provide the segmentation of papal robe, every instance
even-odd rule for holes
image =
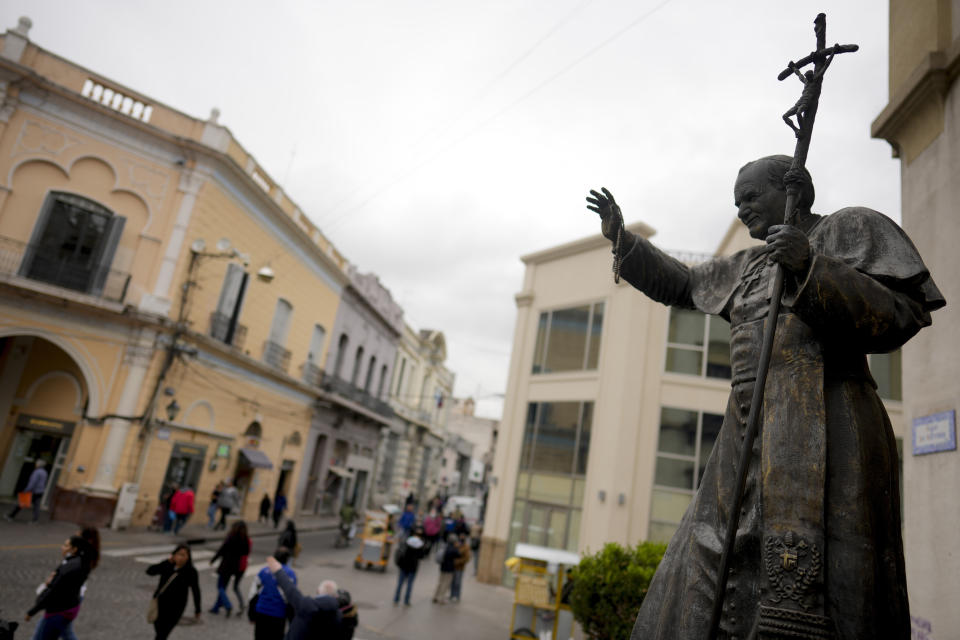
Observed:
[[[781,637],[883,638],[910,639],[910,626],[901,534],[898,456],[894,434],[868,368],[866,354],[894,351],[931,322],[930,312],[946,304],[914,246],[899,226],[881,214],[864,208],[848,208],[817,219],[807,233],[811,249],[810,269],[799,277],[788,272],[761,413],[760,429],[753,450],[720,622],[720,638]],[[637,618],[631,640],[707,640],[724,535],[734,498],[738,460],[755,381],[763,331],[773,285],[773,268],[763,247],[755,247],[689,268],[638,237],[621,263],[621,277],[658,302],[721,316],[731,323],[731,390],[723,424],[697,491],[667,549]]]

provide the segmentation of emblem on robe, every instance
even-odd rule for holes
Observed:
[[[805,611],[812,607],[811,599],[822,567],[822,558],[820,550],[817,545],[788,530],[785,535],[768,537],[765,542],[764,562],[772,593],[769,601],[774,604],[789,601],[797,602]]]

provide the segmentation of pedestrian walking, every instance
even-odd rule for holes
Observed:
[[[171,499],[170,508],[174,515],[173,535],[177,535],[182,527],[193,513],[194,509],[195,495],[191,487],[187,486],[176,492]]]
[[[192,591],[195,611],[195,619],[199,620],[201,616],[201,599],[198,574],[193,564],[189,546],[185,544],[178,544],[169,558],[147,568],[146,574],[159,576],[157,587],[153,594],[156,606],[152,604],[147,616],[148,622],[152,622],[155,630],[155,640],[165,640],[180,620],[187,604],[188,593]]]
[[[271,505],[272,503],[268,494],[265,493],[260,505],[259,510],[258,522],[269,523],[270,519]]]
[[[255,626],[254,640],[283,640],[288,617],[288,604],[280,590],[272,573],[268,567],[264,567],[258,572],[254,585],[252,585],[249,603],[249,615]],[[281,546],[276,549],[273,557],[282,565],[282,569],[293,585],[297,585],[297,578],[295,573],[288,563],[290,556],[290,550]]]
[[[399,518],[398,525],[405,536],[410,534],[416,522],[415,506],[411,503],[410,503],[405,506],[405,510]]]
[[[100,552],[100,536],[97,528],[92,526],[85,526],[78,531],[76,535],[83,539],[86,545],[80,550],[88,566],[88,576],[97,566],[99,562]],[[73,620],[70,620],[64,628],[61,635],[64,640],[78,640],[73,628]],[[87,582],[85,581],[80,589],[78,606],[77,607],[77,617],[87,590]]]
[[[217,504],[220,511],[220,516],[219,520],[213,530],[226,530],[226,517],[239,507],[239,494],[235,486],[231,483],[227,483],[221,491],[218,497]]]
[[[438,541],[443,528],[443,517],[435,507],[424,520],[423,526],[424,530],[426,547],[428,552],[436,545]]]
[[[450,535],[447,539],[447,543],[440,556],[440,575],[433,599],[434,603],[441,604],[445,603],[450,590],[455,569],[454,561],[460,556],[456,535]]]
[[[285,530],[281,534],[278,541],[278,545],[289,549],[291,554],[291,564],[293,564],[293,560],[300,554],[300,546],[294,521],[288,520]]]
[[[65,540],[61,548],[62,561],[41,587],[34,605],[25,615],[26,622],[43,609],[45,613],[34,633],[33,640],[55,640],[63,635],[64,631],[76,617],[79,610],[81,589],[89,573],[89,554],[83,554],[88,544],[79,536],[75,535]]]
[[[479,560],[479,552],[482,536],[482,526],[478,524],[472,528],[470,538],[470,547],[474,562],[474,568],[473,575],[477,577]]]
[[[207,512],[208,518],[208,528],[213,529],[215,525],[218,506],[218,500],[221,492],[224,487],[224,482],[218,482],[211,494],[211,497]]]
[[[402,587],[406,582],[406,591],[404,597],[404,606],[410,606],[410,599],[414,581],[420,561],[427,553],[428,549],[422,537],[424,533],[419,529],[415,529],[413,533],[404,540],[400,542],[395,553],[395,562],[399,570],[399,574],[393,602],[396,607],[399,603]]]
[[[285,572],[281,563],[273,556],[266,558],[266,563],[286,600],[294,609],[294,615],[285,640],[305,640],[317,638],[339,638],[342,630],[341,623],[342,618],[337,597],[338,588],[335,582],[328,580],[321,583],[317,590],[318,594],[315,598],[302,595]]]
[[[218,596],[215,603],[209,612],[217,615],[221,606],[226,610],[226,618],[230,617],[233,607],[227,593],[227,589],[232,578],[234,591],[238,599],[238,613],[242,613],[244,606],[244,600],[240,588],[240,584],[251,548],[251,544],[248,534],[246,524],[241,520],[233,524],[224,541],[210,562],[212,566],[218,558],[220,563],[217,569],[218,579],[217,584]]]
[[[46,462],[42,459],[38,459],[25,487],[18,495],[18,503],[6,517],[7,521],[13,521],[24,506],[32,506],[33,514],[32,522],[35,523],[39,521],[40,507],[45,490],[48,478],[48,474],[46,470]],[[29,503],[25,505],[20,500],[20,496],[25,494],[28,497]]]
[[[179,484],[173,483],[163,488],[160,500],[163,512],[163,527],[162,529],[164,533],[170,533],[176,518],[171,506],[174,498],[179,491]]]
[[[464,570],[470,559],[471,555],[470,546],[466,534],[460,534],[457,539],[456,547],[459,555],[453,562],[454,568],[453,576],[450,589],[450,600],[460,603]]]
[[[275,498],[273,509],[273,520],[275,529],[278,527],[279,523],[283,516],[284,511],[287,509],[287,500],[284,494],[278,493]]]

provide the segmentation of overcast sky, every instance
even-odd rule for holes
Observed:
[[[808,163],[817,187],[816,212],[825,213],[853,204],[874,207],[899,221],[899,167],[885,142],[870,139],[869,126],[887,102],[887,3],[875,0],[806,2],[675,0],[361,0],[285,2],[4,0],[0,8],[0,28],[12,28],[22,14],[33,19],[32,42],[195,117],[204,118],[217,106],[225,125],[336,245],[360,270],[376,272],[403,308],[412,327],[441,329],[447,338],[449,367],[457,374],[456,395],[479,395],[478,414],[499,418],[505,387],[515,314],[513,296],[522,285],[521,255],[599,232],[596,216],[583,208],[587,190],[603,185],[614,191],[628,221],[642,220],[659,231],[653,241],[667,249],[712,252],[735,214],[731,189],[738,168],[750,158],[793,151],[794,138],[780,117],[799,97],[800,82],[775,79],[788,60],[803,57],[814,45],[812,22],[818,10],[827,12],[827,42],[859,43],[859,53],[838,56],[827,75]]]

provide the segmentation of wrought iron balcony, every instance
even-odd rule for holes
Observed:
[[[54,254],[47,248],[29,244],[5,237],[0,237],[0,274],[10,276],[18,276],[94,296],[115,302],[123,302],[130,282],[129,273],[111,269],[110,265],[96,264],[91,260],[78,259],[73,256],[62,256]]]
[[[288,370],[291,356],[291,352],[279,344],[268,340],[264,343],[263,354],[263,361],[270,365],[275,367],[285,372]]]
[[[247,326],[238,323],[233,327],[233,336],[229,336],[231,316],[215,311],[211,314],[210,321],[210,336],[222,342],[240,349],[244,346],[247,333]]]
[[[334,393],[346,398],[382,416],[389,418],[394,417],[394,412],[391,406],[387,403],[371,395],[365,391],[338,377],[322,373],[321,386],[325,391]]]

